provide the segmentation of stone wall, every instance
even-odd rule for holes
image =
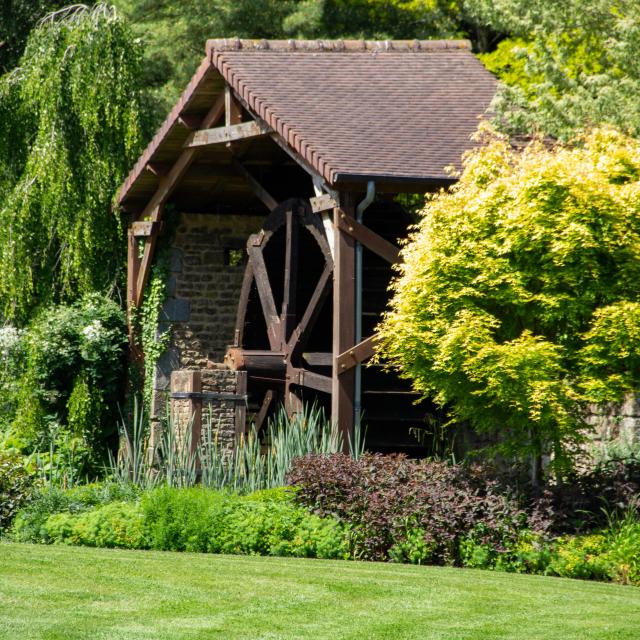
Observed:
[[[640,441],[640,397],[629,394],[621,404],[593,405],[588,408],[587,422],[592,429],[590,440],[591,449],[602,450],[611,447],[614,442],[616,447],[637,445]]]
[[[259,231],[264,221],[263,217],[238,215],[190,214],[182,213],[173,240],[166,300],[163,308],[160,331],[171,327],[171,344],[157,364],[154,386],[153,416],[158,416],[163,412],[168,399],[172,372],[183,369],[204,370],[216,363],[222,362],[227,347],[233,342],[237,306],[244,272],[247,240],[250,234]]]

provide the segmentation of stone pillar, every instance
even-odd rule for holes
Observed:
[[[217,436],[218,442],[223,446],[232,448],[237,434],[245,431],[246,413],[246,372],[232,370],[220,363],[201,370],[182,370],[174,371],[171,376],[171,413],[177,434],[184,434],[192,419],[192,449],[196,448],[203,433],[210,428]]]

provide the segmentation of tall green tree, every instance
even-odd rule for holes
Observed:
[[[563,139],[569,139],[579,131],[597,124],[611,124],[635,137],[640,134],[640,4],[635,0],[465,0],[467,12],[478,22],[516,39],[503,44],[499,52],[486,58],[485,62],[499,74],[506,83],[496,104],[497,120],[507,132],[541,131]]]
[[[20,322],[28,318],[35,307],[76,298],[83,293],[112,289],[124,264],[124,244],[120,222],[111,205],[116,190],[137,157],[141,147],[140,93],[138,88],[142,54],[126,24],[105,4],[91,9],[76,5],[43,21],[31,33],[18,67],[0,80],[0,304],[4,317]]]
[[[23,52],[29,33],[35,26],[39,20],[49,13],[58,9],[65,4],[59,0],[4,0],[0,8],[0,76],[15,67]]]
[[[440,0],[151,0],[113,0],[127,17],[135,33],[143,41],[145,50],[144,81],[150,98],[149,109],[156,125],[160,122],[174,103],[203,56],[205,43],[208,38],[234,37],[247,38],[368,38],[397,39],[471,37],[477,50],[486,51],[493,45],[496,35],[491,27],[475,19],[474,11],[468,11],[464,3]]]

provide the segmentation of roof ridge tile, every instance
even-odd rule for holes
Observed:
[[[457,50],[471,50],[471,43],[467,40],[442,40],[330,40],[325,39],[311,40],[299,40],[293,39],[281,40],[224,38],[207,40],[206,49],[208,55],[227,51],[276,52],[294,53],[299,52],[328,53],[335,52],[339,53],[380,52],[414,52],[418,53]]]

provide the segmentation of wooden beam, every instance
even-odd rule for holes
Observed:
[[[374,335],[365,339],[356,345],[337,356],[337,363],[339,375],[343,375],[347,371],[373,356],[376,350],[375,344],[377,337]]]
[[[329,291],[329,287],[333,270],[333,265],[325,263],[325,267],[317,283],[311,298],[299,323],[289,338],[287,347],[289,352],[292,356],[301,352],[305,347],[312,329],[322,308]]]
[[[170,196],[197,155],[198,149],[187,149],[182,152],[164,179],[162,179],[156,191],[152,196],[139,217],[143,219],[148,219],[152,222],[158,222],[161,218],[164,204]],[[147,240],[138,276],[134,302],[136,306],[140,306],[146,284],[148,280],[156,242],[157,234],[150,236]],[[209,127],[218,122],[224,111],[224,95],[220,95],[203,119],[202,126]]]
[[[341,213],[351,214],[353,210],[353,199],[351,194],[341,192],[340,197],[341,208],[334,209],[334,219],[335,241],[333,303],[333,351],[334,361],[332,375],[332,422],[337,425],[342,434],[345,451],[353,432],[354,418],[355,369],[340,374],[337,357],[355,343],[355,239],[340,228]]]
[[[234,421],[235,425],[235,431],[237,436],[246,431],[246,409],[247,407],[246,402],[236,402],[235,409],[235,417]],[[239,396],[246,396],[247,390],[247,371],[237,371],[236,394]]]
[[[279,352],[267,350],[249,350],[233,347],[228,349],[225,358],[225,364],[235,370],[247,370],[253,373],[271,373],[282,376],[284,375],[286,368],[286,358],[287,354],[283,351]]]
[[[252,175],[237,159],[233,158],[232,161],[232,165],[237,172],[242,175],[249,186],[254,193],[271,212],[277,206],[277,202],[268,192]]]
[[[254,121],[250,121],[244,123],[195,131],[187,140],[182,148],[188,149],[232,142],[262,136],[268,134],[267,130]]]
[[[326,393],[331,393],[332,389],[332,379],[331,377],[312,372],[302,368],[290,367],[289,366],[287,375],[290,383],[309,388]]]
[[[253,269],[249,258],[244,270],[243,281],[241,287],[236,316],[233,347],[242,347],[245,319],[250,295],[253,282]]]
[[[367,227],[359,223],[351,216],[344,211],[341,211],[339,217],[338,224],[341,231],[345,232],[354,238],[367,248],[376,254],[392,264],[398,262],[399,258],[399,248],[386,240],[376,233]]]
[[[267,413],[275,395],[274,391],[270,389],[266,392],[260,409],[255,420],[254,424],[256,432],[260,431],[266,418]]]
[[[127,241],[128,251],[127,280],[127,318],[129,337],[129,343],[132,359],[137,361],[138,351],[135,339],[132,314],[132,309],[136,296],[136,291],[140,262],[138,242],[132,230],[129,228]]]
[[[332,366],[333,362],[333,357],[332,353],[328,352],[304,352],[303,357],[304,361],[310,366]]]
[[[161,233],[163,228],[163,222],[141,221],[137,221],[132,223],[131,230],[132,234],[137,238],[142,237],[146,237],[151,236],[157,233]]]

